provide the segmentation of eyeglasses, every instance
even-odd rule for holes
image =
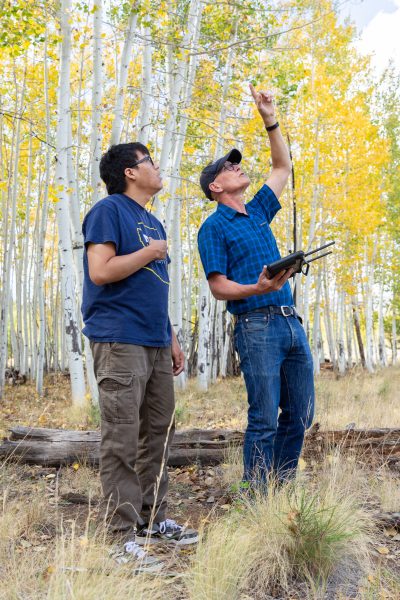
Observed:
[[[222,167],[221,171],[234,171],[236,166],[238,166],[239,163],[232,163],[228,161],[226,161]]]
[[[146,156],[133,164],[132,164],[130,168],[132,168],[144,162],[149,161],[153,167],[154,165],[154,163],[152,159],[149,155],[146,155]]]

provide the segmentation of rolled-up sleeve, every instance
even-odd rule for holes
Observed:
[[[226,243],[221,232],[217,228],[214,224],[205,222],[200,229],[198,235],[198,247],[201,260],[205,274],[207,278],[213,273],[227,274],[227,254]]]
[[[264,184],[249,203],[245,206],[249,206],[253,210],[257,212],[262,214],[267,220],[270,224],[276,214],[281,208],[281,204],[273,191],[268,185]]]

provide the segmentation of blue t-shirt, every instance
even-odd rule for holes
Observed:
[[[84,258],[84,278],[82,312],[85,326],[83,332],[89,339],[99,342],[116,342],[155,347],[168,347],[171,343],[171,330],[168,314],[168,303],[169,281],[167,266],[169,259],[153,261],[130,276],[120,281],[103,285],[94,285],[89,276],[87,254],[88,243],[102,244],[108,242],[114,243],[117,256],[126,255],[137,251],[149,244],[149,237],[156,239],[166,239],[164,228],[156,218],[138,203],[124,194],[113,194],[95,204],[85,217],[82,228],[85,243]]]
[[[241,213],[223,204],[219,204],[216,211],[205,220],[198,233],[198,247],[204,270],[207,278],[213,273],[221,273],[231,280],[241,284],[255,284],[262,270],[263,266],[281,258],[275,238],[270,227],[270,223],[281,206],[276,196],[269,186],[263,185],[251,201],[245,205],[247,214]],[[290,286],[287,281],[284,286],[278,291],[227,302],[227,309],[234,314],[245,313],[268,305],[293,306],[293,299]]]

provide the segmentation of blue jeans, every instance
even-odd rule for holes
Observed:
[[[279,481],[284,481],[294,476],[302,448],[305,430],[311,425],[314,413],[314,395],[313,362],[308,342],[303,327],[297,317],[263,312],[251,312],[239,316],[235,328],[235,341],[248,394],[248,424],[244,439],[244,481],[264,483],[271,470]]]

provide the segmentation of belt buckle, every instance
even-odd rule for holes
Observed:
[[[293,314],[293,309],[289,306],[285,305],[280,307],[282,315],[285,317],[292,316]],[[288,309],[289,311],[289,313],[287,315],[284,309]]]

